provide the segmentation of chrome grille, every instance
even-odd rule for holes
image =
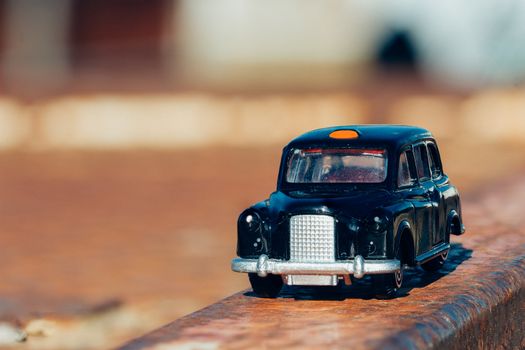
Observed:
[[[335,226],[333,217],[325,215],[298,215],[290,217],[290,261],[305,261],[312,262],[335,261]]]

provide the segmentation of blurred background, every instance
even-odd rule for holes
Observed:
[[[112,347],[249,286],[245,275],[230,273],[229,262],[235,254],[237,216],[245,207],[265,198],[274,189],[281,149],[290,139],[313,128],[357,123],[394,123],[427,126],[438,139],[446,170],[466,198],[489,182],[501,183],[525,168],[525,2],[517,0],[447,1],[272,0],[262,1],[230,0],[0,0],[0,317],[0,345],[23,349],[95,349]]]

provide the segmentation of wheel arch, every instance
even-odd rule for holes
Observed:
[[[451,211],[450,209],[447,219],[447,228],[448,233],[456,235],[461,235],[464,231],[462,224],[461,219],[457,211],[453,209]]]
[[[400,249],[402,253],[401,257],[402,263],[405,263],[411,266],[415,265],[415,254],[416,250],[414,233],[410,224],[407,220],[403,220],[399,225],[397,229],[395,245],[395,253],[396,257]]]

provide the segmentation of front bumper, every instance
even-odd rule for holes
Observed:
[[[356,278],[361,278],[365,275],[370,274],[380,274],[393,273],[400,270],[400,261],[395,259],[389,260],[365,260],[362,256],[358,255],[352,260],[348,260],[332,262],[294,262],[282,260],[270,259],[267,255],[263,254],[257,259],[252,259],[234,258],[231,263],[232,270],[236,272],[253,273],[257,273],[259,277],[264,277],[269,274],[284,275],[346,275],[351,274]]]

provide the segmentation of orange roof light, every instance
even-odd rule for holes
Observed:
[[[354,130],[346,129],[348,130],[336,130],[329,134],[329,137],[335,139],[354,139],[359,137],[359,134]]]

